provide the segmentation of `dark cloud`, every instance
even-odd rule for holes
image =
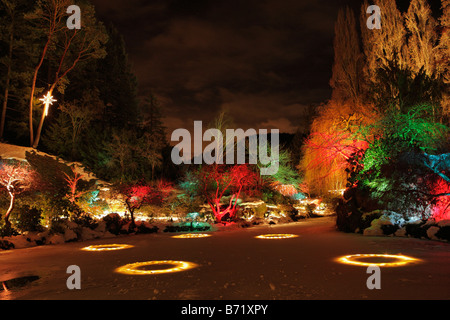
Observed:
[[[249,0],[245,1],[223,0],[208,1],[204,0],[149,1],[137,0],[93,0],[100,17],[113,22],[124,36],[130,58],[139,82],[139,89],[143,94],[151,90],[159,97],[165,109],[167,127],[171,130],[181,127],[191,128],[194,120],[202,120],[208,124],[221,109],[227,109],[234,118],[237,126],[244,128],[278,127],[281,131],[292,132],[299,126],[305,125],[309,105],[322,102],[330,98],[329,82],[333,56],[332,44],[336,17],[338,8],[348,3],[359,6],[360,1]]]

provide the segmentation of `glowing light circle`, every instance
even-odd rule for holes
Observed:
[[[189,234],[184,234],[173,236],[173,238],[182,238],[184,239],[189,238],[201,238],[208,237],[212,236],[210,234],[192,233],[187,233]]]
[[[256,238],[261,239],[281,239],[294,238],[299,236],[292,234],[266,234],[262,235],[256,236]]]
[[[343,256],[342,257],[335,259],[339,262],[352,265],[369,267],[367,266],[391,267],[402,266],[407,264],[419,262],[420,260],[415,258],[403,255],[379,254],[355,254],[351,255]],[[384,258],[393,259],[397,260],[393,262],[364,262],[358,261],[366,258]]]
[[[93,245],[86,247],[82,248],[82,250],[89,251],[107,251],[120,250],[129,248],[133,247],[132,245],[124,244],[107,244],[103,245]]]
[[[116,272],[124,274],[135,275],[152,275],[157,274],[178,272],[183,271],[197,267],[194,263],[182,261],[164,260],[162,261],[156,261],[138,262],[125,265],[120,267],[116,269]],[[138,269],[141,267],[155,265],[164,265],[167,264],[172,265],[175,267],[164,269],[146,270]]]

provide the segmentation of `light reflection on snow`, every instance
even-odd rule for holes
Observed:
[[[256,236],[256,238],[261,239],[281,239],[294,238],[299,236],[292,234],[266,234],[262,235]]]
[[[80,250],[89,251],[107,251],[120,250],[129,248],[133,247],[132,245],[124,244],[107,244],[103,245],[93,245],[86,247],[85,247]]]
[[[403,255],[379,254],[354,254],[352,255],[348,255],[337,258],[336,261],[341,263],[359,266],[364,266],[369,267],[367,266],[391,267],[402,266],[407,264],[414,263],[421,261],[422,260],[411,257]],[[368,258],[373,258],[394,259],[394,262],[363,262],[359,260],[363,259],[367,259]]]
[[[115,270],[118,273],[133,275],[150,275],[157,274],[178,272],[187,270],[193,268],[197,267],[197,265],[190,262],[181,261],[165,260],[160,261],[156,261],[138,262],[125,265],[120,267]],[[156,269],[152,270],[138,269],[146,266],[151,266],[153,265],[171,265],[175,266],[170,268],[164,269]]]
[[[201,238],[208,237],[212,236],[210,234],[194,233],[187,233],[189,234],[184,234],[173,236],[171,237],[174,238]]]

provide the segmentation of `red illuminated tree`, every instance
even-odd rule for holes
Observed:
[[[299,167],[303,174],[303,182],[307,184],[311,192],[315,194],[325,194],[330,190],[342,189],[346,187],[347,181],[347,176],[346,169],[349,169],[349,161],[355,153],[365,150],[368,146],[367,139],[370,139],[369,133],[362,134],[361,127],[370,125],[378,117],[371,106],[364,106],[349,104],[342,104],[331,101],[319,109],[319,114],[314,120],[311,126],[311,132],[303,146],[303,154]]]
[[[4,217],[5,224],[6,228],[10,226],[9,217],[14,207],[15,200],[18,195],[26,191],[34,188],[36,184],[37,177],[37,173],[28,166],[21,163],[0,163],[0,187],[4,188],[7,192],[10,198],[10,203],[8,208]]]
[[[83,176],[78,173],[75,168],[75,167],[70,168],[72,169],[73,176],[69,175],[64,172],[65,177],[65,181],[66,181],[69,188],[70,192],[66,194],[66,196],[69,200],[71,203],[75,203],[78,198],[84,194],[84,192],[77,191],[77,187],[78,183],[82,178]]]
[[[130,214],[131,220],[131,228],[135,228],[135,220],[134,215],[135,211],[141,208],[145,204],[156,204],[161,205],[170,193],[172,189],[172,184],[162,181],[158,181],[156,184],[152,185],[142,184],[138,183],[124,184],[120,186],[120,193],[124,196],[124,201]]]
[[[237,202],[242,192],[251,193],[256,193],[259,189],[260,183],[259,174],[246,164],[230,166],[222,164],[215,164],[202,166],[197,173],[198,180],[197,185],[199,193],[204,197],[211,208],[215,217],[216,221],[221,221],[227,217],[231,219],[235,218],[236,212]],[[221,201],[226,194],[230,194],[230,198],[224,206]]]

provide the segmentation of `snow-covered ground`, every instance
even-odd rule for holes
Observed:
[[[162,233],[129,235],[86,241],[34,247],[0,252],[0,281],[26,276],[39,276],[36,280],[23,287],[0,291],[0,299],[21,299],[96,300],[100,299],[137,300],[155,299],[160,300],[234,300],[261,299],[265,300],[334,299],[450,299],[450,293],[450,243],[401,237],[377,237],[348,234],[336,231],[334,217],[323,217],[282,225],[262,225],[249,228],[221,229],[209,233],[211,237],[195,239],[172,239],[173,233]],[[375,253],[404,254],[421,260],[420,263],[394,268],[381,268],[381,289],[369,290],[366,285],[367,277],[366,268],[341,264],[334,260],[339,256],[360,253]],[[175,260],[195,263],[198,267],[177,273],[150,275],[127,275],[116,273],[115,269],[126,264],[153,260]],[[66,282],[69,276],[66,269],[71,265],[78,265],[81,271],[81,289],[67,289]],[[112,244],[130,244],[134,247],[115,251],[96,252],[80,250],[87,245]],[[254,236],[269,233],[283,233],[296,234],[295,238],[274,240],[258,239]]]

